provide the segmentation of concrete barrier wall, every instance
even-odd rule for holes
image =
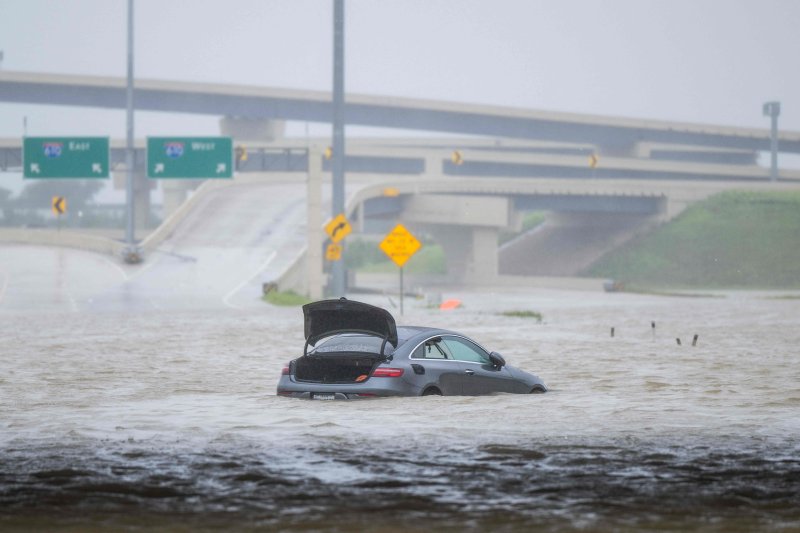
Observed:
[[[207,180],[199,186],[189,198],[185,201],[157,228],[140,243],[142,250],[145,255],[151,253],[159,247],[174,231],[203,197],[211,191],[224,187],[230,186],[233,182],[232,181],[212,180]]]
[[[47,229],[15,228],[0,228],[0,242],[5,242],[49,246],[62,246],[120,257],[125,246],[124,242],[105,237],[81,233],[71,230],[60,231]]]

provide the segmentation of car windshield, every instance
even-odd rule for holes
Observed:
[[[320,341],[309,353],[312,354],[335,353],[352,352],[380,354],[384,339],[375,336],[356,334],[339,334],[327,338]],[[393,353],[393,347],[387,343],[384,349],[384,356]]]

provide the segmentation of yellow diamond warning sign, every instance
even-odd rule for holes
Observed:
[[[402,224],[398,224],[383,240],[378,247],[399,267],[402,267],[408,260],[412,256],[421,248],[421,244]]]

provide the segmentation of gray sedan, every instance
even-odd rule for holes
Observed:
[[[306,341],[303,356],[293,360],[284,368],[277,389],[278,395],[292,397],[327,400],[393,396],[448,395],[479,395],[499,392],[516,393],[544,393],[548,389],[539,377],[508,365],[500,354],[488,351],[470,338],[453,331],[427,327],[397,327],[389,311],[371,305],[342,298],[338,300],[325,300],[305,305],[303,309]]]

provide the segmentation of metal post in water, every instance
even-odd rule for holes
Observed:
[[[771,117],[771,131],[770,140],[771,160],[770,181],[775,183],[778,179],[778,165],[777,161],[778,157],[778,117],[780,114],[780,102],[768,102],[763,105],[763,115]]]
[[[344,212],[345,208],[344,195],[345,182],[344,171],[345,144],[344,125],[344,0],[334,0],[334,29],[333,86],[333,120],[332,143],[332,208],[331,217],[335,217]],[[345,295],[345,282],[346,274],[343,261],[336,261],[332,263],[331,274],[331,288],[332,296],[337,298]]]
[[[692,341],[692,345],[693,347],[696,346],[698,339],[699,335],[695,333]]]

